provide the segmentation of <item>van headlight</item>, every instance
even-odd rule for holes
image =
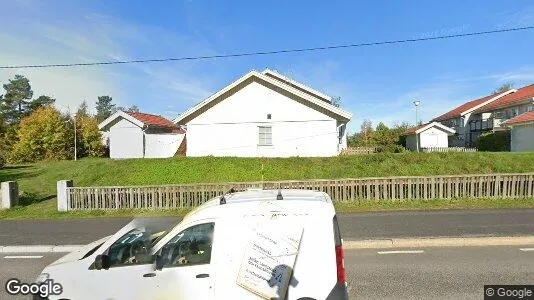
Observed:
[[[42,283],[46,281],[50,278],[50,274],[48,273],[42,273],[39,275],[38,276],[35,281],[37,283]]]

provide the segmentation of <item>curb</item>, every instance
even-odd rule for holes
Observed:
[[[351,240],[343,241],[343,247],[345,250],[368,249],[401,248],[439,247],[465,247],[488,246],[505,246],[528,245],[534,245],[534,236],[514,236],[512,237],[468,237],[464,238],[460,237],[444,238],[405,238],[391,239],[369,240]],[[0,253],[65,253],[77,251],[85,245],[14,245],[12,246],[0,246]]]
[[[393,239],[371,240],[347,241],[343,241],[343,248],[348,250],[355,249],[372,249],[395,248],[409,248],[432,247],[465,247],[488,246],[504,246],[527,245],[534,245],[534,236],[515,236],[513,237],[468,237],[464,238],[460,237],[444,238],[405,238]]]

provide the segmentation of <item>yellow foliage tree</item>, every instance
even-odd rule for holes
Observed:
[[[18,140],[14,145],[11,155],[11,160],[15,162],[34,162],[40,160],[57,160],[70,158],[73,148],[73,144],[69,137],[69,127],[65,118],[52,105],[39,109],[21,120],[17,134]]]
[[[105,148],[102,141],[102,135],[98,128],[98,122],[95,117],[91,117],[79,115],[76,117],[78,140],[78,155],[81,157],[99,157],[104,156],[105,152]]]

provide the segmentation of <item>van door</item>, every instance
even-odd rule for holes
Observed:
[[[214,299],[214,283],[213,262],[211,258],[212,250],[214,245],[214,223],[204,220],[203,223],[198,223],[187,228],[177,234],[173,237],[158,250],[156,254],[162,269],[154,272],[154,276],[156,284],[152,298],[155,299],[205,299],[207,300]]]

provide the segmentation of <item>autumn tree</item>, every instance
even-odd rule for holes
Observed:
[[[68,139],[70,137],[67,121],[52,105],[39,109],[21,120],[17,133],[18,140],[14,145],[11,155],[11,159],[15,162],[34,162],[40,160],[48,160],[67,159],[71,157],[72,141]]]
[[[77,136],[77,153],[78,157],[102,157],[105,153],[105,149],[104,145],[102,141],[102,135],[98,128],[98,122],[95,117],[87,116],[83,116],[82,114],[76,116]]]

